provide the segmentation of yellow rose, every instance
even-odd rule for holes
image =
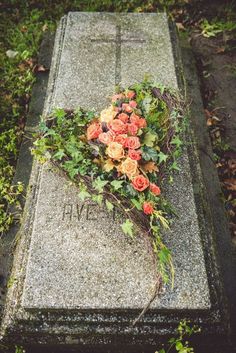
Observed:
[[[100,116],[100,121],[103,122],[107,123],[113,120],[117,113],[115,110],[115,108],[112,104],[110,107],[105,109],[101,111]]]
[[[110,142],[108,145],[106,152],[110,158],[117,160],[119,160],[124,157],[124,150],[122,145],[116,142]]]
[[[138,163],[137,161],[132,159],[128,157],[126,160],[121,163],[121,169],[120,169],[123,174],[127,175],[130,179],[136,175],[138,171]]]

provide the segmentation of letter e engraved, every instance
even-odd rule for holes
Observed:
[[[87,205],[86,216],[86,220],[92,221],[96,221],[98,219],[97,216],[97,212],[94,212],[97,210],[93,209],[97,207],[97,204],[89,204]],[[95,215],[95,218],[92,216]]]
[[[64,220],[68,220],[69,218],[70,222],[72,218],[73,206],[72,204],[64,204],[63,210],[63,214],[62,218],[63,222]]]

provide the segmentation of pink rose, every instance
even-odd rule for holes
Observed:
[[[149,215],[153,213],[154,211],[154,210],[153,206],[151,202],[144,202],[143,205],[143,210],[146,215]]]
[[[137,124],[136,126],[134,123],[130,123],[132,124],[127,124],[128,129],[128,133],[131,135],[133,135],[133,136],[137,134],[138,130]]]
[[[157,196],[160,195],[161,191],[159,187],[155,184],[154,183],[150,183],[150,187],[149,185],[150,190],[153,194]]]
[[[122,109],[126,112],[128,113],[132,113],[133,110],[128,103],[123,103],[122,105]]]
[[[129,103],[129,106],[133,108],[136,108],[137,106],[137,102],[133,100],[132,99]]]
[[[149,180],[142,175],[137,175],[139,176],[134,177],[132,181],[132,185],[137,191],[141,191],[140,192],[145,190],[149,185]]]
[[[137,160],[137,161],[141,159],[141,154],[143,153],[139,150],[137,150],[129,149],[128,151],[128,155],[131,159],[136,160]]]
[[[133,99],[135,96],[135,92],[133,91],[129,91],[126,93],[126,97],[129,99]]]
[[[129,138],[128,136],[126,140],[126,144],[125,146],[130,149],[138,149],[140,146],[140,141],[138,137],[134,136],[129,136]]]

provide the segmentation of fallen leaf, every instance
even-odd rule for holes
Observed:
[[[150,161],[148,162],[143,165],[142,164],[142,169],[146,172],[150,172],[150,173],[154,172],[158,172],[159,170],[155,163],[156,162]]]
[[[9,57],[11,59],[16,57],[18,53],[18,51],[8,50],[6,52],[7,57]]]
[[[230,178],[232,179],[225,179],[223,182],[227,189],[229,190],[236,191],[236,179]]]

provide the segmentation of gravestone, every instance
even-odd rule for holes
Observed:
[[[166,336],[174,334],[178,321],[186,317],[203,327],[205,336],[216,335],[220,338],[227,333],[227,315],[215,260],[211,220],[206,218],[206,207],[203,195],[204,189],[195,148],[193,144],[185,150],[181,160],[182,170],[175,175],[175,184],[166,186],[165,192],[178,214],[169,232],[165,233],[165,242],[172,251],[176,274],[174,288],[164,287],[163,292],[153,302],[149,310],[135,327],[131,325],[133,321],[148,302],[154,286],[154,275],[150,257],[141,236],[133,240],[123,234],[120,227],[120,216],[116,210],[111,214],[91,202],[81,202],[78,197],[78,190],[73,186],[49,164],[41,165],[34,161],[29,189],[12,274],[13,284],[9,289],[2,324],[3,342],[32,345],[77,347],[83,352],[90,347],[92,352],[99,347],[130,347],[149,347],[153,353],[157,345]],[[55,107],[70,109],[80,106],[86,109],[94,108],[98,111],[105,108],[116,84],[126,87],[135,82],[142,81],[145,74],[150,74],[155,80],[175,89],[180,88],[179,72],[181,64],[178,58],[178,47],[171,34],[166,14],[70,13],[61,20],[56,36],[45,109],[45,116]]]

